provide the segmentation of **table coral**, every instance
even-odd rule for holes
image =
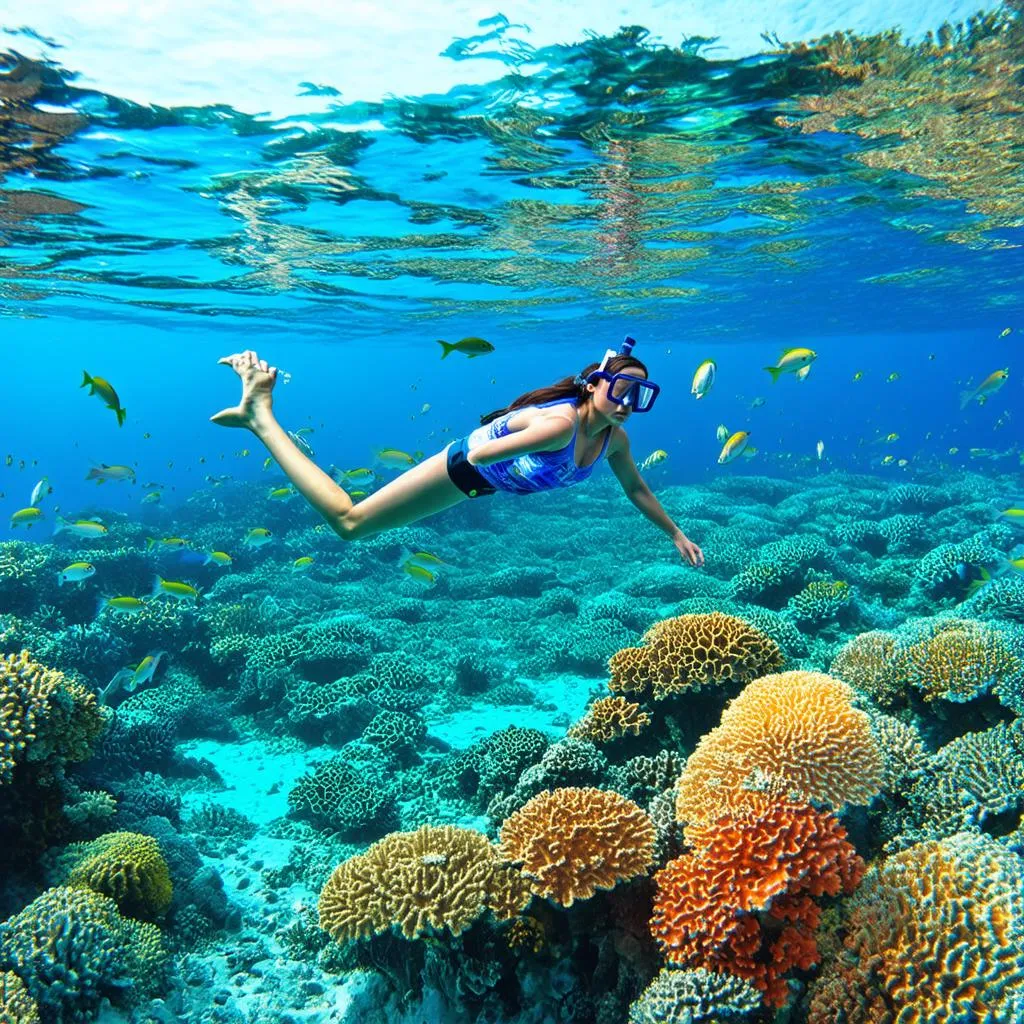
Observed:
[[[918,844],[870,868],[858,893],[844,909],[842,929],[844,947],[812,988],[807,1024],[896,1024],[927,1024],[934,1021],[984,1021],[990,1024],[1015,1024],[1024,1018],[1024,861],[986,836],[960,833],[947,838]]]
[[[807,970],[819,960],[814,934],[821,913],[814,897],[854,891],[864,867],[834,815],[805,804],[776,803],[755,814],[722,817],[709,825],[689,829],[686,836],[693,850],[672,861],[654,877],[658,887],[650,929],[671,963],[724,971],[749,980],[771,1005],[783,1006],[789,994],[783,975],[795,966]],[[765,928],[758,913],[766,912],[777,924]]]
[[[588,788],[562,788],[541,792],[503,822],[501,829],[501,852],[508,861],[520,865],[534,892],[566,906],[591,897],[598,889],[612,889],[617,883],[645,873],[653,861],[656,832],[649,818],[637,805],[616,793]]]
[[[656,701],[680,693],[700,690],[705,684],[731,681],[743,683],[779,668],[783,660],[778,645],[764,634],[740,618],[713,612],[708,614],[683,615],[658,622],[645,633],[640,647],[628,647],[617,652],[609,662],[611,677],[607,687],[614,693],[652,695]]]
[[[413,832],[395,832],[374,843],[365,853],[349,858],[338,865],[321,892],[319,900],[320,926],[340,941],[367,937],[396,927],[407,940],[445,930],[458,937],[486,910],[496,891],[510,886],[495,847],[480,832],[448,825],[440,827],[423,826]],[[523,909],[530,895],[524,888],[520,889]],[[495,901],[505,907],[507,898]]]
[[[867,715],[851,706],[852,691],[845,683],[821,673],[792,671],[760,678],[749,684],[723,712],[720,725],[704,736],[689,759],[677,785],[677,818],[686,824],[701,824],[748,807],[755,809],[780,798],[828,804],[839,810],[845,803],[866,804],[879,792],[885,766]]]

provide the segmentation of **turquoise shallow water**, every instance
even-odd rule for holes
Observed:
[[[623,29],[617,13],[566,6],[561,23],[525,4],[506,15],[338,21],[259,9],[246,25],[198,11],[191,35],[153,15],[148,36],[99,12],[5,30],[0,79],[0,296],[7,377],[0,428],[0,1020],[38,1021],[626,1024],[1024,1019],[1024,510],[1021,483],[1021,19],[1012,7],[946,26],[909,4],[896,15],[781,6],[745,17],[686,7],[671,26],[656,4]],[[427,471],[435,454],[524,392],[576,374],[629,334],[661,393],[654,408],[625,422],[630,447],[580,486],[531,496],[484,496],[359,540],[297,493],[313,471],[291,454],[296,443],[322,470],[327,505],[359,515]],[[259,436],[209,423],[238,387],[218,358],[250,348],[280,367],[272,409],[290,437],[268,452]],[[704,551],[702,568],[683,560],[670,535],[676,526]],[[266,71],[244,99],[245,67],[262,52]],[[716,365],[710,388],[692,389],[702,361]]]

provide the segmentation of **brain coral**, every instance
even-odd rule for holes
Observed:
[[[687,831],[693,850],[672,861],[654,877],[658,887],[650,928],[671,963],[722,971],[747,979],[764,994],[766,1003],[783,1006],[789,993],[783,974],[792,968],[808,969],[819,960],[814,935],[820,912],[812,897],[853,891],[863,871],[863,863],[847,840],[845,831],[831,814],[803,804],[779,803],[765,807],[759,814],[719,818],[714,824]],[[774,923],[764,927],[761,914],[765,911]]]
[[[715,973],[701,968],[690,970],[668,967],[662,969],[639,998],[630,1007],[629,1024],[722,1024],[752,1020],[761,1003],[760,994],[747,982],[732,975]]]
[[[45,1021],[64,1022],[93,1021],[105,996],[116,1004],[124,1004],[132,995],[149,989],[161,973],[165,960],[158,929],[152,925],[125,920],[119,915],[115,901],[86,889],[59,886],[46,891],[0,926],[0,967],[15,971],[39,1006]]]
[[[676,818],[685,823],[704,823],[745,808],[758,808],[773,800],[789,799],[830,805],[838,809],[847,803],[866,804],[879,792],[885,766],[867,715],[851,706],[852,690],[842,682],[821,673],[792,671],[763,677],[749,684],[723,712],[720,725],[704,736],[689,759],[677,785]]]
[[[407,940],[445,929],[458,936],[492,904],[504,914],[515,908],[517,891],[520,911],[530,899],[530,892],[510,878],[494,847],[483,834],[464,828],[423,826],[414,832],[392,833],[372,845],[365,853],[350,858],[338,865],[321,892],[319,903],[320,925],[339,941],[367,937],[397,926]]]
[[[674,694],[699,690],[705,683],[730,681],[745,682],[781,667],[783,659],[779,647],[774,641],[742,619],[716,612],[705,614],[682,615],[658,622],[645,633],[640,647],[628,647],[617,652],[608,662],[612,677],[607,686],[615,693],[652,693],[657,701]]]
[[[584,739],[596,744],[610,742],[627,734],[638,735],[643,727],[649,724],[651,720],[650,715],[641,711],[639,705],[631,703],[620,697],[605,697],[594,701],[587,710],[586,715],[568,730],[567,735],[574,738]]]
[[[148,835],[122,831],[105,834],[92,841],[72,844],[57,857],[53,883],[78,887],[84,887],[114,900],[123,914],[130,917],[147,919],[161,916],[169,907],[172,896],[172,885],[168,867],[157,840]]]
[[[808,1024],[928,1024],[939,1021],[1014,1024],[1024,1019],[1024,861],[985,835],[959,834],[940,840],[921,843],[890,857],[867,873],[861,888],[845,909],[842,931],[844,947],[812,988]]]
[[[7,1024],[39,1024],[40,1020],[38,1007],[34,999],[32,999],[20,978],[11,971],[0,971],[0,1020]]]
[[[64,761],[82,761],[88,757],[93,743],[105,727],[106,718],[94,695],[76,682],[31,660],[28,651],[0,658],[0,785],[11,782],[17,762],[46,762],[55,766]]]
[[[617,883],[645,873],[653,861],[656,831],[650,819],[637,805],[616,793],[589,788],[562,788],[541,792],[503,822],[501,829],[501,851],[505,860],[522,866],[522,873],[531,881],[534,892],[569,907],[576,900],[589,899],[598,889],[612,889]]]

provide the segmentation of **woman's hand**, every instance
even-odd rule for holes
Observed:
[[[256,429],[262,419],[272,419],[272,393],[277,377],[277,368],[268,366],[267,361],[259,359],[255,351],[246,351],[218,359],[218,364],[230,365],[242,381],[242,392],[239,404],[222,410],[211,417],[211,421],[221,426]]]
[[[700,547],[689,539],[680,531],[673,539],[673,544],[684,558],[688,560],[690,564],[696,567],[702,567],[704,564],[704,556]]]

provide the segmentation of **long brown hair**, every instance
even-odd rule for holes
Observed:
[[[538,405],[556,400],[573,398],[577,407],[587,398],[586,383],[576,384],[577,378],[583,378],[584,382],[591,373],[599,369],[600,363],[594,362],[585,367],[578,375],[565,377],[551,385],[529,391],[521,395],[507,406],[481,416],[480,422],[483,426],[508,412],[524,407]],[[605,367],[605,371],[612,374],[622,372],[629,368],[639,369],[645,377],[649,375],[646,366],[633,356],[617,355],[609,359]]]

